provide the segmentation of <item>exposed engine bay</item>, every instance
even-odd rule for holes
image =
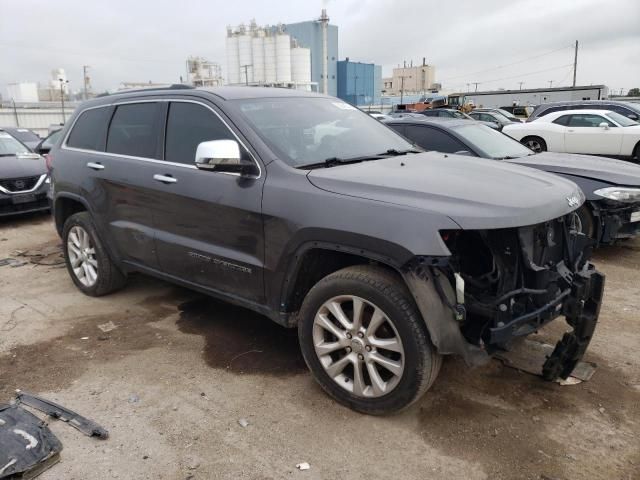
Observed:
[[[422,278],[431,277],[443,302],[448,306],[467,344],[490,354],[504,347],[513,339],[530,334],[562,314],[574,330],[564,335],[543,367],[543,376],[547,379],[566,378],[584,354],[594,332],[602,299],[604,276],[597,272],[589,260],[591,253],[591,239],[570,229],[571,220],[569,215],[535,225],[516,228],[474,231],[459,230],[440,232],[452,255],[443,263],[422,267]]]

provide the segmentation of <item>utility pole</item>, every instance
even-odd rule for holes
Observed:
[[[14,98],[12,98],[12,102],[13,110],[15,118],[16,123],[16,127],[20,127],[18,114]]]
[[[472,82],[475,86],[475,92],[477,92],[478,88],[478,84],[481,82]]]
[[[469,94],[470,90],[470,83],[465,84],[467,85],[467,91]]]
[[[552,88],[553,80],[548,81],[549,83],[549,88]]]
[[[252,64],[247,64],[245,65],[241,65],[241,69],[242,67],[244,69],[245,77],[245,85],[247,86],[249,85],[248,78],[248,67],[252,67]]]
[[[64,106],[64,85],[70,83],[67,79],[66,82],[63,78],[59,78],[60,87],[61,105],[63,121],[62,123],[63,125],[66,121],[65,111]]]
[[[518,89],[522,90],[522,86],[524,82],[520,81],[521,82],[517,82],[519,83],[519,87],[521,87]]]
[[[404,86],[404,80],[405,76],[404,75],[400,77],[401,79],[401,95],[400,104],[403,104],[403,100]]]
[[[86,101],[88,98],[88,89],[89,79],[87,75],[87,71],[91,67],[87,65],[83,65],[83,99]]]
[[[354,75],[354,93],[355,103],[356,107],[358,105],[357,101],[358,99],[357,82],[358,76],[356,75]]]
[[[578,50],[578,40],[576,40],[575,45],[574,61],[573,70],[573,82],[572,86],[575,87],[576,85],[577,62]]]

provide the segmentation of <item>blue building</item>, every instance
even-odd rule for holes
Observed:
[[[341,99],[353,105],[379,105],[381,102],[382,78],[382,67],[378,65],[350,61],[348,57],[346,60],[337,62],[338,79],[337,90],[337,96]]]
[[[322,91],[322,64],[323,48],[321,23],[318,21],[306,21],[304,22],[294,23],[284,25],[284,31],[297,40],[299,45],[311,49],[311,81],[318,83],[318,91]],[[338,74],[337,70],[338,48],[338,26],[328,24],[327,29],[328,71],[328,95],[337,96],[337,78]]]

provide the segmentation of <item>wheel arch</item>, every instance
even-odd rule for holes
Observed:
[[[62,237],[63,228],[66,221],[73,214],[84,211],[90,211],[86,200],[79,196],[65,193],[57,196],[56,197],[53,203],[53,213],[57,234]]]

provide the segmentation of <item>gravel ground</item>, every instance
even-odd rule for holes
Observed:
[[[24,266],[0,266],[0,401],[8,401],[17,388],[43,395],[97,421],[111,432],[107,441],[87,438],[66,424],[52,420],[49,425],[64,445],[61,462],[42,475],[41,479],[279,479],[284,478],[317,479],[401,478],[406,479],[604,479],[640,479],[640,240],[598,251],[594,260],[608,278],[599,327],[585,359],[599,365],[592,381],[566,387],[508,368],[496,361],[483,368],[468,370],[459,359],[448,359],[431,391],[411,409],[392,417],[376,418],[359,415],[332,402],[306,372],[294,332],[286,330],[253,313],[144,276],[134,276],[125,290],[96,300],[77,291],[59,261],[58,240],[48,215],[34,215],[16,219],[0,219],[0,258],[11,257],[30,262]],[[556,321],[541,333],[541,338],[557,339],[565,325]],[[117,327],[106,334],[97,327],[111,321]],[[306,472],[295,469],[301,461],[312,466]]]

